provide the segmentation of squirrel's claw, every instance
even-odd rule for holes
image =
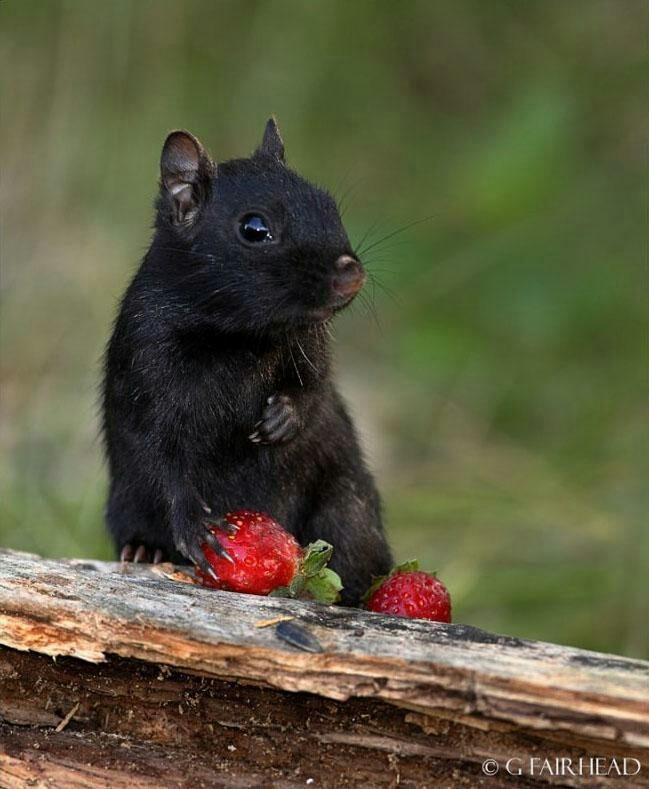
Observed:
[[[234,563],[234,561],[228,552],[221,544],[216,536],[209,530],[205,533],[204,544],[206,545],[219,556],[225,559],[231,563]]]
[[[196,547],[195,546],[184,552],[188,559],[204,573],[209,576],[215,581],[219,580],[218,576],[206,558],[200,546]]]
[[[277,394],[268,398],[267,403],[262,413],[262,417],[255,426],[255,431],[248,437],[252,442],[265,444],[284,443],[290,441],[298,432],[300,425],[295,405],[291,397],[285,394]]]
[[[148,551],[144,545],[139,545],[135,552],[133,560],[134,563],[148,563]]]
[[[120,562],[129,562],[133,561],[134,554],[134,550],[133,546],[129,542],[129,544],[124,545],[120,553]]]
[[[218,581],[218,576],[205,556],[203,549],[206,545],[220,557],[230,562],[234,561],[215,535],[212,530],[218,529],[232,535],[239,529],[236,525],[229,523],[224,517],[199,520],[183,530],[183,537],[175,542],[178,550],[204,573],[213,579]]]
[[[239,527],[236,524],[232,523],[224,517],[220,517],[216,518],[212,518],[204,519],[203,524],[209,529],[215,529],[223,531],[229,535],[234,535],[239,531]]]
[[[151,563],[158,564],[164,561],[164,551],[160,548],[150,550],[143,544],[139,544],[136,549],[131,543],[127,543],[122,548],[120,552],[120,562],[125,563],[133,562],[134,563]]]

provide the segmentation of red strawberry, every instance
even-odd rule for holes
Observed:
[[[443,583],[433,575],[418,570],[416,561],[396,567],[390,575],[376,581],[366,595],[366,608],[370,611],[411,618],[419,618],[451,623],[451,602],[449,593]]]
[[[227,556],[219,556],[207,543],[202,546],[203,553],[218,578],[213,578],[197,567],[197,574],[204,585],[219,589],[261,595],[273,594],[279,596],[308,598],[328,603],[335,602],[342,587],[339,577],[325,566],[334,551],[330,545],[322,541],[318,541],[302,549],[293,537],[268,515],[263,513],[244,510],[226,514],[223,520],[237,529],[232,534],[217,526],[212,529],[212,533],[227,552]]]
[[[295,576],[302,554],[302,550],[296,540],[267,514],[244,510],[225,514],[225,520],[238,529],[233,535],[216,528],[211,531],[231,557],[232,561],[218,555],[207,545],[203,545],[203,552],[218,577],[218,581],[199,570],[198,574],[205,585],[215,588],[260,595],[266,595],[276,588],[289,585]]]

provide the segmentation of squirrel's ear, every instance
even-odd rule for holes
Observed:
[[[164,143],[160,161],[161,185],[162,189],[167,195],[173,207],[174,223],[188,225],[194,220],[207,193],[214,166],[210,158],[199,141],[187,131],[180,130],[171,132]]]
[[[284,161],[284,144],[278,127],[275,118],[273,116],[267,121],[262,142],[256,153],[260,153],[270,155],[282,162]]]

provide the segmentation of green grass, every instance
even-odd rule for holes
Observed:
[[[642,276],[646,253],[646,69],[644,5],[634,0],[497,2],[413,0],[407,3],[264,1],[113,2],[9,0],[0,5],[0,71],[3,81],[3,202],[2,232],[0,544],[50,555],[111,555],[101,521],[106,480],[97,433],[99,361],[118,298],[148,241],[160,146],[167,130],[183,125],[201,136],[218,160],[254,149],[269,113],[278,115],[291,164],[346,199],[345,221],[356,242],[376,223],[370,241],[403,225],[429,217],[369,252],[366,261],[376,283],[336,328],[338,370],[384,494],[389,532],[399,560],[416,556],[449,583],[457,620],[508,633],[649,658],[649,536],[646,527],[646,296]]]

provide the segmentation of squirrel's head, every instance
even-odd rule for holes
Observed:
[[[365,282],[365,271],[352,250],[334,199],[325,191],[307,182],[284,163],[284,145],[274,119],[268,120],[261,145],[250,158],[215,163],[195,137],[186,131],[173,131],[165,141],[161,158],[161,177],[157,219],[158,237],[153,247],[168,253],[159,257],[189,307],[217,316],[222,327],[234,331],[259,331],[324,321],[351,302]]]

